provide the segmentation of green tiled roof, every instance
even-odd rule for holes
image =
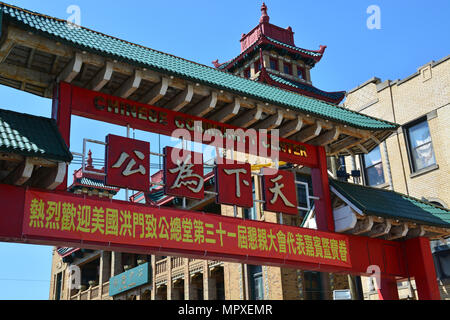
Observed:
[[[27,30],[61,42],[76,48],[129,63],[138,67],[146,68],[200,83],[223,90],[282,106],[358,128],[372,130],[392,130],[398,128],[396,124],[391,123],[357,113],[347,109],[264,84],[253,81],[171,55],[128,42],[81,27],[77,28],[70,27],[65,21],[4,4],[0,2],[0,9],[3,15],[3,19],[17,23]]]
[[[336,189],[341,195],[350,201],[359,209],[364,213],[368,215],[378,216],[386,218],[413,222],[419,224],[446,228],[450,228],[450,210],[445,209],[396,192],[387,190],[346,183],[334,180],[330,180],[330,185]]]
[[[314,57],[322,57],[323,55],[323,53],[310,50],[308,50],[293,46],[279,41],[272,38],[266,36],[266,38],[270,41],[274,43],[288,48],[293,50],[301,52]]]
[[[336,100],[341,100],[345,97],[345,92],[326,92],[314,87],[310,85],[304,84],[300,82],[295,81],[281,77],[272,73],[269,73],[270,78],[275,81],[279,83],[283,84],[296,88],[310,92],[314,94],[320,95]]]
[[[73,158],[61,136],[54,120],[0,109],[0,152],[11,153],[29,157],[36,157],[65,162],[71,162]]]

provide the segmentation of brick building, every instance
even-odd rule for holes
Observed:
[[[373,78],[348,92],[345,107],[358,112],[392,121],[401,125],[397,131],[377,148],[371,152],[362,156],[345,158],[344,162],[343,173],[358,169],[362,174],[361,183],[370,186],[392,190],[426,201],[440,207],[449,208],[450,202],[450,160],[450,130],[448,124],[450,120],[450,55],[436,62],[432,61],[418,68],[417,71],[404,79],[392,81]],[[449,279],[447,275],[440,274],[442,298],[449,298]],[[450,248],[446,245],[446,240],[433,242],[433,248],[441,245],[441,254]]]

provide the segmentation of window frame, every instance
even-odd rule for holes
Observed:
[[[405,145],[407,150],[408,160],[411,174],[415,174],[428,171],[429,170],[437,165],[437,161],[432,138],[429,124],[427,116],[423,116],[406,124],[402,126],[402,130],[404,134],[405,141]],[[426,122],[431,141],[416,147],[415,149],[422,147],[430,143],[432,148],[435,163],[421,169],[417,169],[414,159],[413,150],[411,143],[410,129],[415,126],[420,124]]]
[[[261,72],[262,66],[260,61],[256,61],[254,64],[254,67],[255,73],[258,73],[260,70]]]
[[[296,74],[297,78],[307,81],[306,80],[306,76],[305,69],[299,66],[297,66],[297,76]],[[302,77],[299,77],[299,75],[301,72]]]
[[[366,166],[366,162],[365,160],[366,154],[361,155],[360,160],[360,166],[362,169],[363,177],[365,186],[373,187],[377,187],[384,186],[386,183],[386,179],[382,154],[381,153],[381,147],[380,145],[376,147],[379,148],[380,152],[380,162],[377,162],[377,163],[370,166]],[[376,166],[380,164],[382,165],[383,175],[383,182],[375,185],[370,185],[369,183],[368,172],[367,174],[368,169],[376,167]],[[371,151],[372,152],[376,150],[376,148]]]
[[[258,221],[259,217],[258,214],[257,203],[258,205],[256,191],[256,182],[254,177],[252,177],[252,189],[253,203],[253,207],[251,208],[243,208],[243,215],[245,219],[245,220]]]
[[[279,71],[279,62],[278,60],[274,58],[270,58],[269,61],[269,65],[272,70]],[[272,68],[272,62],[274,62],[275,66],[275,68]]]
[[[251,77],[251,70],[249,66],[248,68],[244,69],[244,77],[248,79],[252,78]]]
[[[283,72],[288,75],[292,75],[293,68],[291,63],[289,63],[285,62],[284,65],[283,70],[284,68]],[[286,67],[288,71],[287,73],[286,71]]]
[[[264,300],[264,295],[265,295],[263,270],[262,266],[251,265],[247,265],[247,270],[249,281],[249,289],[250,299],[254,301],[260,301]],[[261,295],[257,298],[256,293],[257,282],[260,283],[260,291]],[[262,270],[258,272],[254,272],[256,268],[260,269]]]

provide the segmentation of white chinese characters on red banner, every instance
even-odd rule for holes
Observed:
[[[223,165],[217,165],[215,170],[216,184],[216,190],[217,194],[216,201],[219,204],[234,205],[245,208],[249,208],[253,207],[252,182],[251,168],[250,164],[225,164]]]
[[[164,164],[164,174],[165,194],[178,197],[182,197],[201,200],[204,199],[204,179],[203,156],[202,154],[170,147],[166,147],[164,150],[165,159]]]
[[[113,135],[106,136],[106,173],[105,184],[111,186],[147,192],[150,187],[149,174],[150,176],[150,145],[148,142],[131,139]]]
[[[276,169],[264,168],[263,173],[264,202],[264,210],[272,212],[294,215],[298,215],[297,202],[297,191],[294,173],[282,170],[274,170]]]

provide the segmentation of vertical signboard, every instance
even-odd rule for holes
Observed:
[[[106,139],[106,176],[105,183],[106,185],[146,192],[150,190],[150,145],[148,142],[131,139],[113,135],[108,135]]]

